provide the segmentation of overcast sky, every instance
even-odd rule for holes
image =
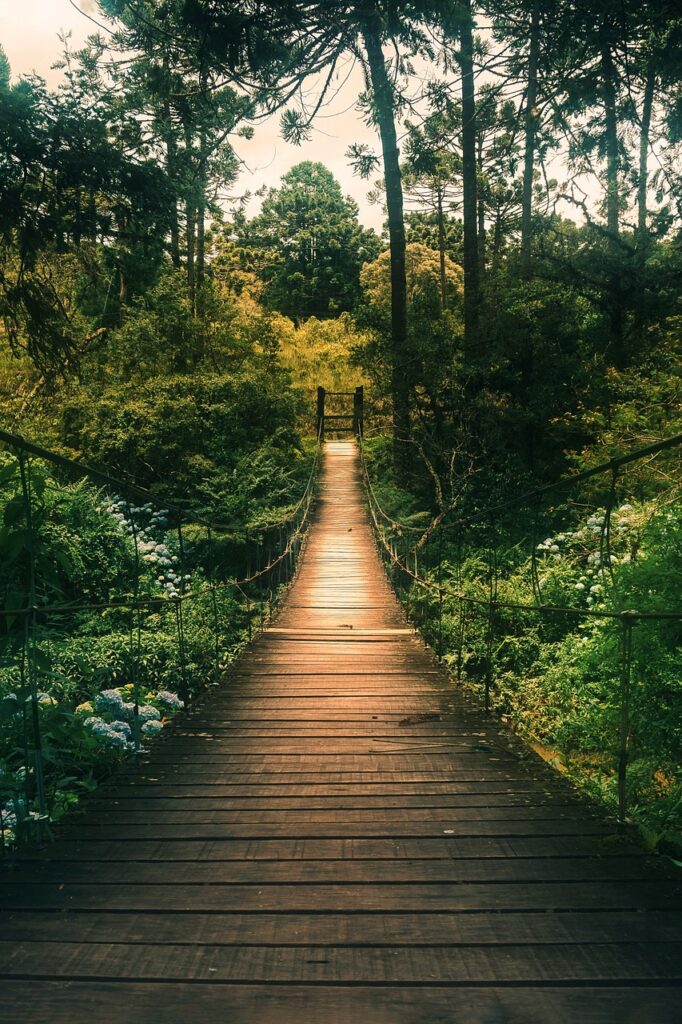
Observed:
[[[355,108],[356,96],[363,85],[357,69],[339,91],[332,105],[319,116],[310,142],[298,147],[286,143],[279,135],[278,118],[257,125],[254,140],[236,140],[236,147],[245,164],[245,170],[236,192],[253,191],[264,185],[276,185],[287,170],[301,160],[320,160],[331,170],[340,182],[345,193],[353,196],[360,206],[360,218],[366,225],[380,228],[383,217],[381,209],[366,202],[368,183],[353,176],[345,156],[348,146],[353,142],[364,141],[376,145],[375,132],[365,126]],[[33,71],[44,77],[51,87],[59,83],[61,73],[50,69],[61,53],[60,32],[71,32],[71,48],[77,48],[96,27],[74,8],[68,0],[0,0],[0,41],[8,56],[14,78]],[[96,18],[97,6],[94,0],[74,0],[82,10]]]

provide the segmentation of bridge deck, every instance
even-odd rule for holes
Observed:
[[[208,694],[139,767],[130,770],[94,799],[47,854],[27,855],[4,881],[0,933],[0,1012],[12,1024],[120,1024],[225,1024],[375,1024],[463,1024],[623,1022],[657,1024],[679,1021],[680,887],[662,862],[614,839],[615,826],[461,696],[409,628],[383,574],[364,511],[355,448],[350,442],[326,445],[321,505],[294,585],[278,618],[241,659],[223,689]]]

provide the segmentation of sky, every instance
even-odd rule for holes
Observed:
[[[378,154],[379,143],[374,129],[365,125],[356,108],[357,95],[365,88],[360,69],[346,66],[338,72],[334,98],[328,107],[317,116],[310,141],[298,147],[284,142],[279,131],[279,115],[257,123],[253,140],[235,139],[235,148],[243,163],[243,173],[234,190],[235,196],[255,192],[263,187],[277,187],[282,176],[294,165],[304,160],[321,161],[330,169],[340,183],[344,193],[353,197],[358,204],[360,221],[366,226],[381,230],[384,219],[383,209],[366,201],[372,183],[355,177],[345,154],[351,143],[368,143]],[[77,49],[97,27],[86,16],[98,17],[97,2],[91,0],[0,0],[0,41],[7,54],[14,78],[34,71],[43,76],[51,87],[58,85],[62,73],[50,67],[61,55],[60,33],[70,33],[70,46]],[[580,181],[593,207],[601,193],[598,182],[590,177]],[[558,155],[547,164],[550,175],[563,179],[565,169],[562,156]],[[559,211],[578,221],[582,219],[575,208],[561,201],[558,206]],[[247,208],[249,215],[257,212],[261,200],[254,197]]]
[[[382,208],[368,204],[366,197],[371,184],[354,176],[344,153],[352,142],[366,142],[379,149],[375,132],[366,126],[355,109],[356,97],[363,87],[360,69],[356,69],[338,91],[332,104],[319,115],[310,142],[297,147],[287,143],[280,137],[278,117],[258,123],[253,140],[235,139],[235,146],[244,163],[244,172],[235,189],[236,195],[248,191],[252,193],[264,186],[276,186],[284,173],[302,160],[322,161],[338,179],[345,194],[351,195],[360,206],[360,219],[365,225],[381,229],[383,218]],[[71,32],[70,46],[76,49],[97,28],[67,0],[0,0],[0,41],[10,62],[13,78],[35,71],[53,87],[59,84],[61,73],[50,68],[59,57],[62,47],[58,34]],[[97,6],[94,0],[75,0],[82,11],[97,18]],[[258,200],[254,200],[249,208],[252,213],[257,208]],[[347,70],[340,74],[339,86],[347,74]]]

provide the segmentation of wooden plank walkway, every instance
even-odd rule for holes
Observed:
[[[26,854],[3,879],[0,932],[0,1018],[13,1024],[215,1024],[507,1024],[671,1024],[682,1021],[680,1005],[682,895],[678,878],[664,862],[616,838],[614,825],[463,697],[410,630],[383,574],[364,509],[355,446],[340,442],[326,444],[320,506],[296,580],[274,626],[257,639],[221,689],[206,696],[138,768],[131,768],[88,804],[48,853]]]

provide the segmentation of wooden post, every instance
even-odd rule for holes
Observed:
[[[357,386],[354,395],[353,418],[353,429],[355,435],[363,436],[364,430],[364,390],[363,386]]]
[[[318,385],[317,392],[317,432],[318,440],[322,441],[324,437],[325,399],[325,389]]]

